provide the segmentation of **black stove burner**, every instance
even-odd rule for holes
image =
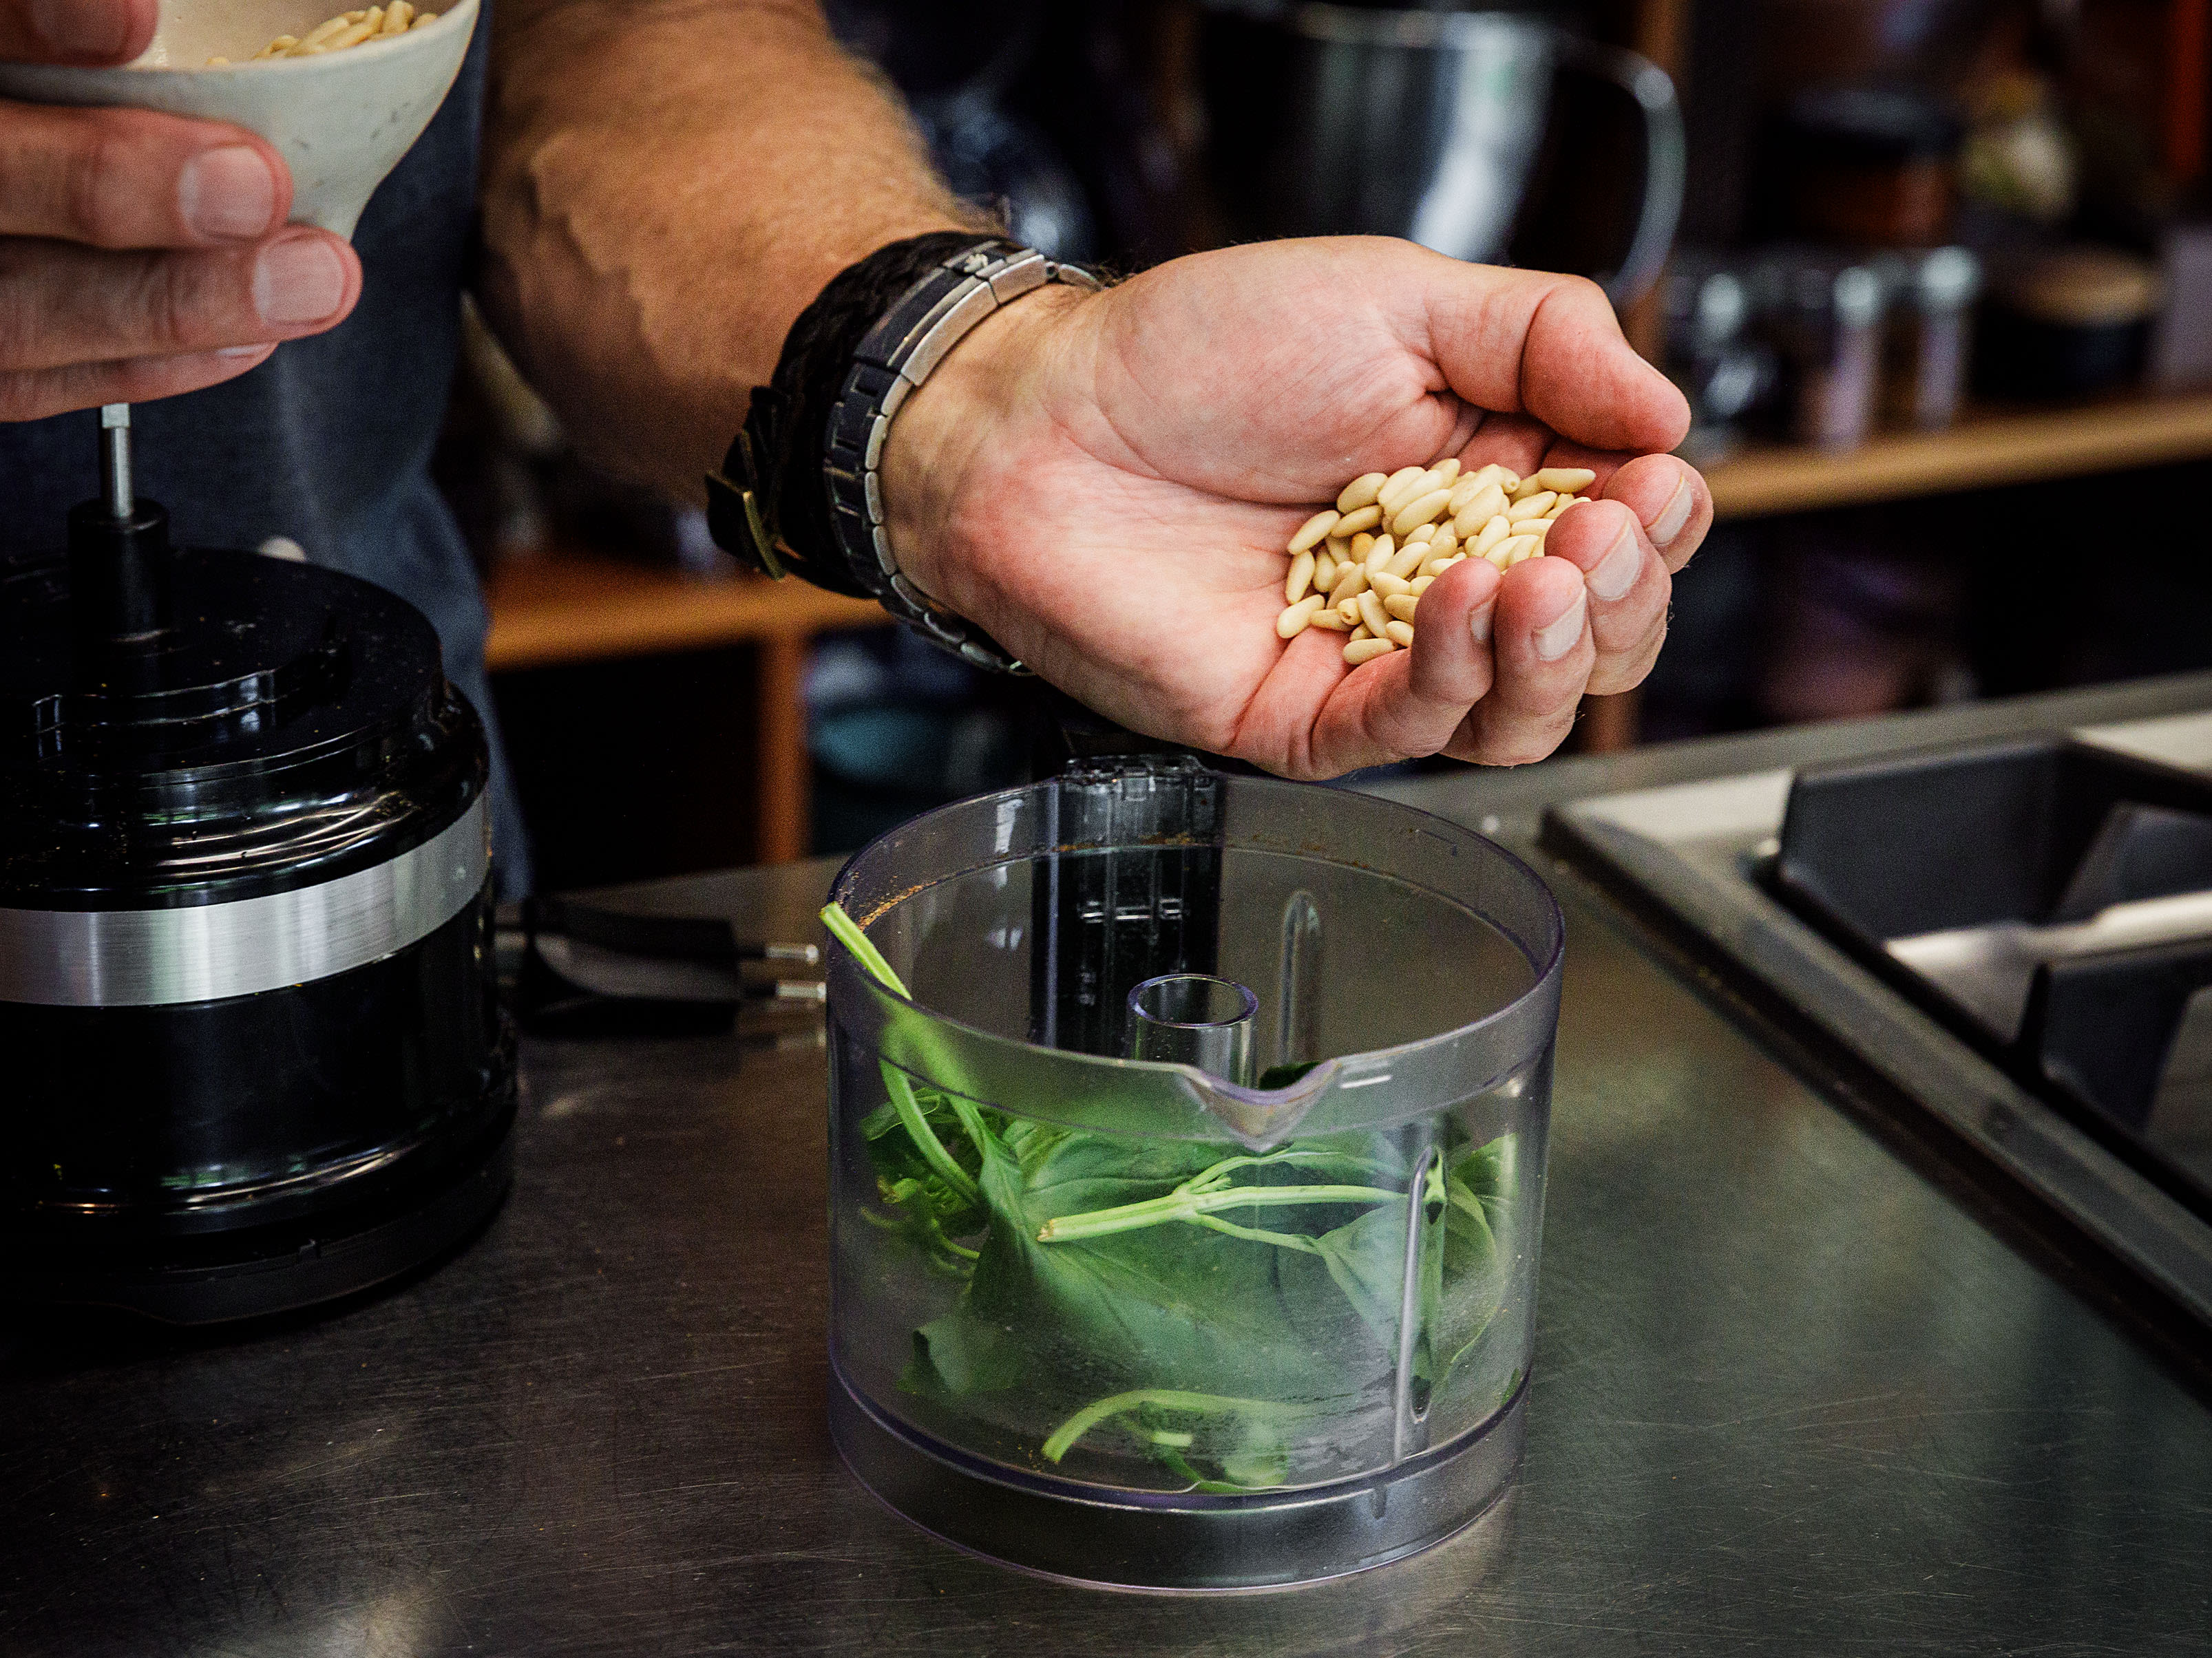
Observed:
[[[1769,879],[1785,902],[2179,1199],[2212,1220],[2212,1090],[2206,1087],[2200,1024],[2212,1016],[2212,780],[2078,742],[2044,738],[1804,771],[1795,780]]]

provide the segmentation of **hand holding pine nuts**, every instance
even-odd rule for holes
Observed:
[[[1544,534],[1597,479],[1593,469],[1543,466],[1524,479],[1501,465],[1489,465],[1462,478],[1459,460],[1451,458],[1428,468],[1407,467],[1395,474],[1365,473],[1343,487],[1336,507],[1315,513],[1294,533],[1286,550],[1292,560],[1284,590],[1287,604],[1275,624],[1279,638],[1290,641],[1332,610],[1350,631],[1343,658],[1354,667],[1413,644],[1419,596],[1414,580],[1431,581],[1471,556],[1486,559],[1501,571],[1544,552]],[[1388,534],[1355,538],[1342,531],[1352,517],[1398,502]],[[1319,603],[1310,592],[1322,568],[1346,572]],[[1408,544],[1398,551],[1394,537]]]
[[[1540,757],[1566,736],[1585,692],[1620,690],[1640,679],[1663,634],[1669,571],[1694,549],[1711,509],[1701,480],[1668,453],[1687,419],[1677,392],[1627,348],[1601,294],[1575,280],[1474,267],[1378,238],[1267,243],[1174,259],[1096,295],[1027,297],[967,337],[896,416],[884,449],[883,495],[896,555],[913,585],[985,631],[1044,678],[1126,726],[1296,776],[1322,776],[1419,754],[1514,763]]]

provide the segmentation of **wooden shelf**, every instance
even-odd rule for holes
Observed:
[[[1753,449],[1715,465],[1706,471],[1719,519],[1737,519],[1894,500],[2212,457],[2212,393],[2191,396],[2144,397],[2077,407],[2014,413],[1973,413],[1942,433],[1884,434],[1857,448],[1835,454],[1800,448]]]
[[[810,641],[822,632],[886,625],[890,618],[874,603],[828,592],[796,580],[776,582],[754,575],[707,580],[584,553],[556,550],[501,565],[486,585],[491,625],[487,647],[488,667],[498,672],[744,644],[757,646],[754,717],[757,738],[756,856],[762,864],[805,858],[810,850],[811,780],[803,703],[803,683]]]
[[[800,639],[824,631],[884,625],[889,616],[872,602],[828,592],[793,579],[776,583],[754,575],[701,580],[592,554],[558,550],[500,565],[486,585],[491,624],[486,658],[492,672],[731,645],[770,638]]]

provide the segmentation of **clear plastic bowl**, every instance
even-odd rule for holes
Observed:
[[[1053,1575],[1157,1588],[1236,1588],[1305,1581],[1372,1565],[1441,1540],[1488,1507],[1511,1478],[1529,1357],[1563,925],[1549,893],[1528,866],[1474,832],[1371,797],[1152,762],[1114,761],[928,814],[879,839],[846,865],[832,892],[880,961],[833,942],[828,963],[832,1073],[832,1427],[848,1462],[891,1505],[962,1546]]]

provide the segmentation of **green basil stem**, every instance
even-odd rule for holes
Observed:
[[[842,908],[841,904],[832,902],[817,913],[826,929],[857,958],[866,970],[881,983],[908,1000],[914,999],[902,980],[858,924]]]
[[[929,1166],[951,1187],[971,1204],[981,1198],[980,1184],[951,1156],[927,1122],[907,1076],[888,1061],[882,1061],[878,1065],[898,1117]]]
[[[961,1196],[972,1202],[981,1199],[981,1187],[950,1154],[928,1124],[907,1075],[886,1060],[878,1062],[894,1109],[927,1163]],[[913,999],[901,979],[863,931],[834,901],[818,913],[823,924],[873,977],[903,998]],[[971,1104],[951,1097],[948,1102],[981,1153],[983,1126]]]
[[[1326,1254],[1312,1239],[1303,1236],[1239,1226],[1211,1215],[1197,1215],[1188,1218],[1189,1224],[1244,1240],[1319,1255]]]
[[[1056,1464],[1083,1436],[1110,1418],[1147,1406],[1207,1415],[1239,1414],[1259,1417],[1296,1418],[1310,1413],[1310,1407],[1262,1400],[1173,1390],[1141,1389],[1111,1395],[1094,1402],[1065,1421],[1042,1445],[1042,1454]]]
[[[1313,1203],[1381,1203],[1403,1199],[1404,1193],[1377,1187],[1345,1185],[1296,1185],[1282,1187],[1232,1187],[1208,1192],[1182,1191],[1113,1208],[1054,1218],[1042,1226],[1036,1238],[1041,1243],[1059,1242],[1127,1231],[1170,1222],[1193,1220],[1219,1210],[1251,1206],[1294,1206]]]

